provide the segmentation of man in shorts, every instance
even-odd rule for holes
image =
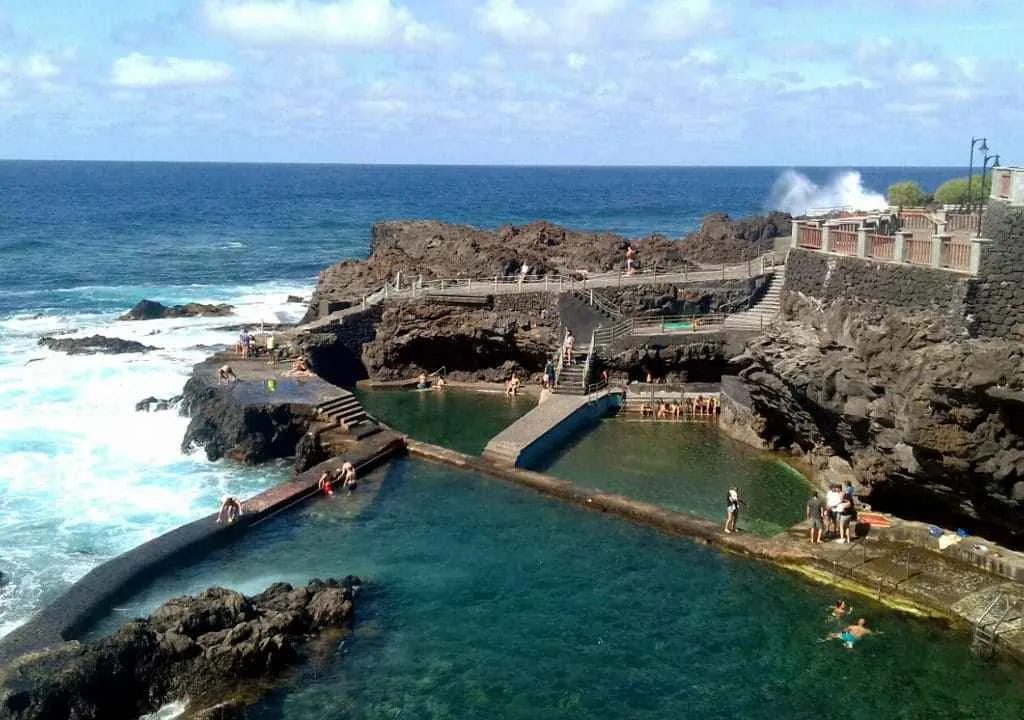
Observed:
[[[823,530],[824,516],[824,509],[817,492],[813,492],[806,506],[806,519],[811,523],[810,528],[810,539],[812,543],[821,543]]]

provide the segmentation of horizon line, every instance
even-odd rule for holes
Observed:
[[[707,169],[734,168],[738,169],[761,168],[836,169],[840,168],[863,169],[960,169],[962,165],[858,165],[849,163],[832,165],[808,164],[775,164],[761,163],[743,164],[737,163],[676,165],[672,164],[587,164],[565,163],[538,164],[526,163],[446,163],[424,162],[372,162],[277,160],[179,160],[157,159],[77,159],[0,157],[0,163],[54,163],[166,164],[219,165],[339,166],[344,167],[420,167],[443,168],[511,168],[534,169]]]

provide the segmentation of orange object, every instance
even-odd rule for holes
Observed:
[[[859,512],[857,516],[858,522],[866,523],[876,527],[884,528],[891,527],[891,520],[882,514],[870,512]]]

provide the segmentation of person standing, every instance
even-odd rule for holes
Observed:
[[[567,329],[565,341],[565,364],[569,365],[573,365],[573,355],[574,337],[571,330]]]
[[[738,491],[736,488],[730,488],[727,495],[727,515],[724,530],[727,534],[736,532],[740,502]]]
[[[544,376],[543,384],[545,388],[553,389],[555,382],[555,371],[553,363],[549,358],[544,368]]]
[[[806,519],[811,522],[810,531],[810,539],[812,543],[822,543],[824,509],[817,492],[814,491],[806,506]]]
[[[628,275],[632,275],[635,273],[636,251],[632,244],[627,243],[626,248],[626,267]]]

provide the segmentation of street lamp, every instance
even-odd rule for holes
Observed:
[[[989,156],[986,151],[981,171],[981,184],[980,193],[983,199],[979,202],[978,215],[978,224],[977,237],[981,237],[982,214],[984,209],[985,183],[989,160],[993,161],[991,167],[993,168],[998,165],[1000,161],[999,153]]]
[[[981,144],[979,151],[984,155],[988,153],[987,138],[976,138],[972,137],[971,142],[971,148],[969,166],[969,177],[966,202],[969,208],[972,202],[972,197],[971,193],[973,176],[973,158],[975,150],[975,145],[980,142]]]

